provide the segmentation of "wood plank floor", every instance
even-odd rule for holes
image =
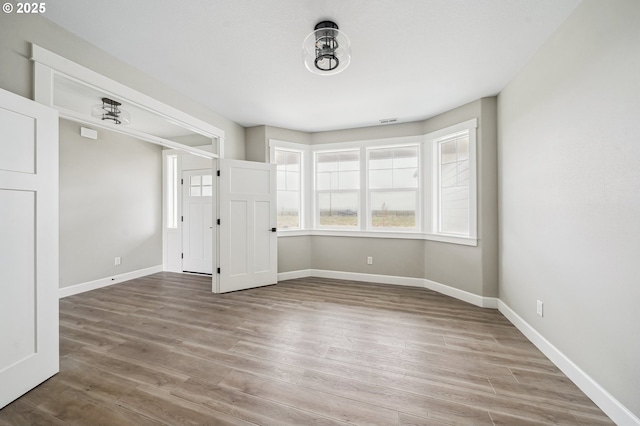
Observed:
[[[60,300],[61,372],[0,411],[0,425],[341,425],[348,424],[413,426],[418,425],[609,425],[613,423],[565,376],[496,310],[479,308],[425,289],[312,278],[285,281],[273,286],[221,295],[210,294],[210,278],[170,273],[160,273]]]

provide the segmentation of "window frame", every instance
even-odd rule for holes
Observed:
[[[376,146],[368,146],[364,147],[366,157],[365,160],[366,176],[365,180],[366,188],[366,214],[367,214],[365,231],[370,232],[389,232],[412,233],[419,233],[422,229],[422,194],[424,186],[423,177],[422,144],[417,141],[413,143],[395,144]],[[417,184],[416,188],[371,188],[369,181],[371,168],[369,167],[371,151],[382,149],[398,149],[412,147],[417,148],[417,165],[418,171]],[[372,220],[372,208],[371,195],[375,192],[415,192],[415,223],[414,227],[373,227]],[[392,174],[394,169],[392,168]]]
[[[444,129],[425,135],[426,143],[430,145],[431,159],[431,208],[430,234],[448,239],[452,242],[470,241],[477,245],[477,131],[477,119],[472,119]],[[456,139],[466,134],[468,136],[469,150],[468,158],[469,164],[469,195],[468,204],[469,214],[468,235],[440,232],[440,226],[442,219],[441,210],[442,206],[441,197],[441,183],[440,144]]]
[[[361,148],[357,149],[353,148],[333,149],[323,150],[313,149],[312,174],[312,187],[313,205],[312,209],[313,213],[313,228],[319,230],[352,231],[361,229],[363,224],[362,217],[362,160],[363,162]],[[357,152],[358,156],[359,172],[358,189],[333,189],[317,190],[317,158],[318,154],[335,153],[341,153],[344,152]],[[354,191],[357,195],[357,208],[356,213],[357,221],[355,226],[342,226],[320,225],[320,219],[319,198],[321,194],[344,193],[353,193]]]
[[[477,199],[477,117],[436,131],[420,135],[310,145],[269,139],[270,163],[275,161],[275,148],[302,152],[301,180],[301,228],[278,230],[278,236],[287,237],[304,235],[411,239],[418,239],[472,246],[478,246],[477,231],[478,204]],[[371,227],[370,208],[371,204],[369,182],[369,151],[379,148],[396,148],[418,145],[418,159],[419,175],[417,192],[416,219],[416,227],[411,229],[394,227],[377,228]],[[359,197],[358,226],[352,227],[319,226],[318,194],[316,190],[316,153],[357,150],[360,152],[360,187],[357,191]],[[437,166],[437,142],[464,131],[469,132],[469,236],[439,233],[437,225],[439,204],[439,196]]]
[[[281,189],[277,186],[277,192],[283,191],[292,192],[298,192],[298,227],[280,228],[279,224],[277,228],[286,231],[296,231],[304,229],[303,219],[304,215],[303,196],[303,182],[304,178],[303,157],[303,152],[298,150],[288,148],[274,147],[273,152],[272,163],[277,165],[276,160],[278,153],[287,153],[299,155],[299,169],[298,173],[299,177],[297,182],[298,186],[298,190]],[[285,179],[286,181],[288,171],[285,169]],[[277,212],[275,217],[278,217]]]
[[[178,229],[179,191],[178,176],[178,155],[174,154],[168,154],[164,156],[164,165],[165,169],[163,172],[164,181],[164,186],[163,190],[165,199],[165,214],[164,227],[167,229]]]
[[[269,162],[275,165],[276,153],[277,150],[296,153],[299,153],[301,157],[300,170],[300,205],[299,220],[300,224],[299,228],[277,228],[278,236],[289,235],[307,235],[310,228],[309,209],[310,204],[309,199],[310,194],[309,185],[309,175],[310,147],[306,145],[273,139],[269,139]]]

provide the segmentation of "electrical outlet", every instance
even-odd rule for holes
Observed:
[[[373,257],[369,256],[367,258],[367,263],[368,265],[372,265],[373,263]]]
[[[115,257],[114,263],[116,266],[121,264],[121,257]]]
[[[536,310],[538,315],[542,317],[543,317],[543,302],[539,300],[537,300],[537,308]]]

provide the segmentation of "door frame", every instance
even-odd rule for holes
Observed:
[[[180,150],[172,149],[163,151],[163,167],[162,171],[163,191],[162,201],[163,207],[163,220],[162,224],[163,234],[163,271],[183,273],[181,257],[182,249],[182,223],[179,219],[183,212],[182,190],[180,183],[183,172],[188,170],[203,169],[211,168],[214,181],[216,195],[213,201],[213,224],[217,216],[217,183],[216,178],[217,160],[195,156]],[[173,194],[176,203],[174,207],[178,218],[175,228],[169,228],[166,221],[170,215],[168,211],[169,205],[168,200],[171,184],[168,180],[167,169],[170,156],[175,158],[175,169],[173,174],[175,179],[174,186],[177,190],[177,194]],[[214,225],[212,238],[214,243],[213,252],[217,254],[213,260],[212,291],[216,292],[218,281],[218,276],[215,272],[217,265],[218,242],[217,227]],[[209,147],[200,147],[204,149],[212,149]]]
[[[182,272],[206,275],[213,275],[217,265],[216,259],[218,258],[216,238],[217,240],[217,227],[215,221],[217,206],[217,183],[215,179],[215,174],[210,167],[200,169],[187,169],[183,170],[181,175],[180,196],[182,200],[181,218],[180,222],[182,230],[181,234],[182,246],[182,256],[181,260],[182,264]],[[189,192],[191,186],[187,179],[195,175],[202,176],[208,172],[212,179],[212,183],[211,187],[212,193],[210,196],[201,195],[197,198],[202,203],[204,197],[211,198],[211,215],[209,219],[211,223],[211,248],[210,246],[211,258],[207,260],[211,263],[209,265],[210,272],[193,271],[185,269],[185,261],[188,250],[185,247],[186,228],[192,225],[189,219],[189,208],[185,203],[187,200]],[[206,228],[202,230],[206,234]],[[189,228],[189,234],[191,233]]]

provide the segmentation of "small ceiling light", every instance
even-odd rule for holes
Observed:
[[[350,41],[348,37],[338,29],[338,25],[331,21],[322,21],[316,25],[314,31],[307,36],[303,43],[303,61],[308,70],[319,75],[334,75],[346,69],[350,63],[351,57]]]
[[[111,121],[115,124],[130,124],[130,114],[120,108],[121,103],[105,97],[106,98],[102,98],[102,104],[94,105],[91,112],[91,116],[105,120]]]

